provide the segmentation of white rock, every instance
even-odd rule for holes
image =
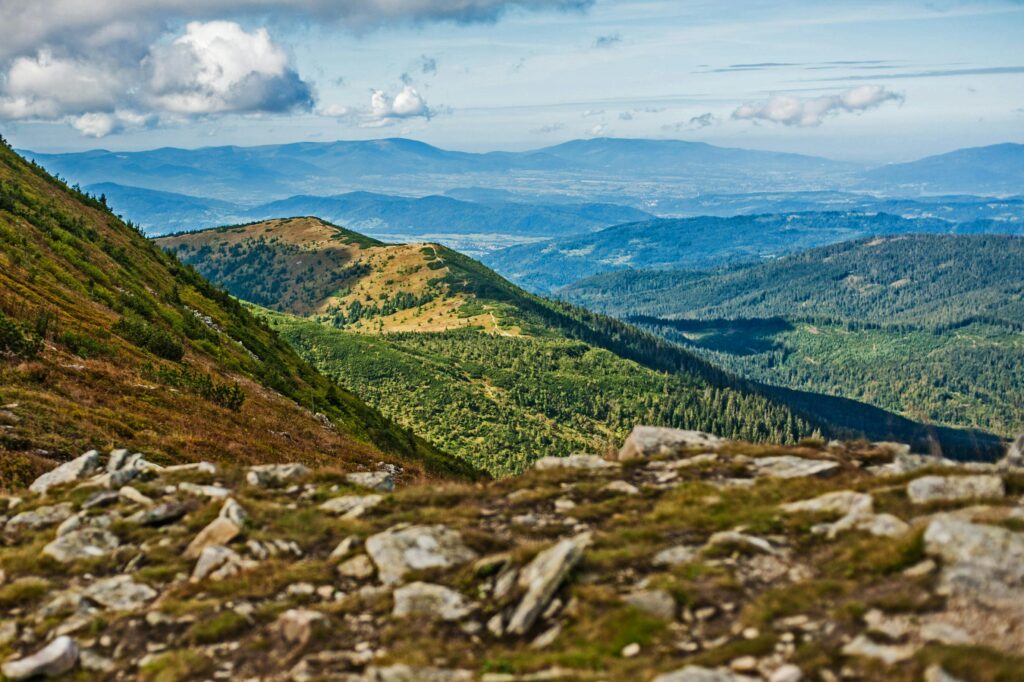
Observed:
[[[246,480],[249,485],[263,487],[288,483],[306,476],[311,472],[307,467],[298,463],[290,463],[286,464],[274,464],[251,466],[247,469]]]
[[[241,529],[247,524],[248,518],[248,513],[237,501],[232,498],[227,498],[218,515],[219,518],[226,519],[234,524]]]
[[[958,501],[987,498],[1000,498],[1005,496],[1005,487],[1001,477],[992,475],[967,475],[965,476],[925,476],[911,481],[907,487],[907,495],[913,504],[921,504],[939,501]]]
[[[655,566],[665,566],[672,567],[693,561],[699,551],[698,547],[683,545],[679,545],[662,550],[655,555],[652,562]]]
[[[394,590],[394,606],[392,615],[396,617],[417,616],[427,616],[446,621],[455,621],[463,618],[470,614],[471,608],[463,594],[441,585],[423,582],[414,582]]]
[[[859,635],[842,648],[842,654],[849,656],[857,656],[879,660],[888,665],[892,665],[912,658],[917,652],[920,647],[916,644],[903,644],[899,645],[877,644],[864,635]]]
[[[755,552],[773,555],[777,555],[781,552],[773,547],[767,540],[735,531],[721,531],[713,534],[708,540],[705,546],[705,550],[720,546],[728,546],[739,547],[755,551]]]
[[[199,532],[185,550],[183,557],[190,559],[194,559],[200,556],[204,549],[212,545],[226,545],[241,534],[241,527],[230,519],[219,516]]]
[[[381,503],[384,499],[381,495],[349,495],[332,498],[319,505],[319,509],[326,512],[334,514],[348,514],[353,513],[357,510],[364,512],[375,507]]]
[[[615,465],[596,455],[586,454],[574,454],[566,457],[547,456],[538,459],[533,465],[535,469],[540,470],[569,469],[606,469]]]
[[[394,479],[391,474],[385,471],[378,471],[374,472],[356,472],[345,475],[346,481],[353,485],[382,492],[390,492],[394,490],[395,486]]]
[[[9,534],[15,534],[27,530],[37,530],[61,523],[74,515],[74,506],[70,503],[61,503],[56,505],[42,506],[32,510],[21,512],[8,520],[3,529]]]
[[[85,527],[60,536],[45,546],[42,551],[46,555],[62,563],[66,563],[81,559],[95,558],[106,555],[116,549],[120,543],[117,537],[108,531],[101,528],[91,527]]]
[[[942,559],[941,587],[947,592],[965,596],[991,607],[1006,607],[1024,612],[1024,535],[1004,528],[982,524],[976,524],[948,515],[939,515],[930,522],[924,534],[925,549],[928,554]]]
[[[0,669],[5,677],[10,680],[22,680],[37,677],[55,677],[66,673],[72,670],[78,662],[80,651],[78,644],[73,638],[62,636],[55,639],[45,647],[29,657],[11,661],[5,662]]]
[[[626,481],[620,480],[616,480],[605,485],[602,489],[603,491],[612,493],[630,495],[636,495],[640,493],[639,489]]]
[[[786,479],[806,477],[816,477],[823,478],[838,473],[840,466],[837,462],[804,458],[788,455],[758,458],[751,460],[750,465],[755,471],[758,476]]]
[[[397,584],[408,571],[436,568],[448,568],[477,559],[477,554],[465,545],[460,533],[443,525],[413,526],[401,529],[391,529],[368,538],[365,544],[367,552],[377,567],[380,580],[385,584]]]
[[[830,513],[846,515],[854,512],[861,513],[871,513],[873,509],[873,499],[871,495],[847,490],[827,493],[817,497],[790,503],[780,506],[783,511],[791,513],[801,512],[822,513]]]
[[[716,449],[724,442],[721,438],[703,432],[651,426],[636,426],[627,438],[617,456],[618,461],[662,455],[676,454],[683,449],[694,448]]]
[[[747,682],[756,679],[745,676],[741,676],[728,670],[722,669],[714,669],[698,666],[688,665],[681,669],[659,675],[651,682]]]
[[[85,478],[100,468],[99,452],[90,450],[77,458],[61,465],[36,479],[30,486],[30,490],[38,494],[44,494],[52,487]]]
[[[109,610],[118,611],[131,611],[141,608],[158,596],[157,592],[147,585],[135,582],[130,575],[121,575],[97,581],[83,590],[80,594]]]
[[[537,555],[519,574],[518,583],[526,592],[510,619],[506,629],[509,633],[523,635],[532,627],[563,581],[583,556],[585,548],[589,545],[592,537],[588,534],[584,534],[562,540]]]
[[[221,499],[226,498],[231,494],[230,490],[221,486],[211,485],[199,485],[188,482],[183,482],[178,485],[178,490],[194,495],[209,497],[215,499]]]
[[[771,673],[768,678],[768,682],[800,682],[803,678],[803,674],[800,668],[792,664],[785,664]]]
[[[307,644],[318,631],[326,630],[330,623],[329,618],[321,612],[309,609],[290,609],[281,614],[277,619],[274,627],[285,642],[292,644]]]
[[[393,665],[385,667],[372,667],[367,669],[363,677],[363,682],[473,682],[475,676],[473,672],[466,670],[447,669],[428,667],[414,667],[406,665]]]

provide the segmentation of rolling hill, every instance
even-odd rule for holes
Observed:
[[[487,254],[483,259],[486,264],[526,288],[538,291],[550,291],[600,273],[630,269],[671,269],[704,270],[728,264],[758,261],[817,246],[869,236],[916,233],[991,232],[1024,232],[1024,224],[984,221],[962,225],[932,218],[910,220],[886,214],[853,212],[808,212],[804,213],[733,216],[729,218],[705,217],[672,220],[665,219],[615,226],[595,233],[524,246],[514,246]]]
[[[865,186],[875,188],[885,188],[889,193],[900,194],[969,193],[976,194],[1019,194],[1024,186],[1024,144],[1005,143],[991,146],[962,149],[910,162],[883,166],[864,172],[862,181]]]
[[[767,440],[795,440],[814,432],[869,432],[873,438],[896,437],[916,441],[928,435],[919,425],[853,402],[829,404],[827,411],[795,410],[769,390],[726,374],[674,345],[615,320],[530,295],[469,258],[436,244],[388,245],[314,218],[295,218],[183,234],[161,239],[157,242],[235,295],[263,309],[257,311],[313,364],[405,426],[420,432],[445,449],[500,475],[519,472],[542,451],[604,450],[638,420]],[[816,401],[793,394],[786,399],[812,407]]]
[[[406,466],[411,475],[424,472],[471,475],[474,471],[392,423],[351,394],[338,388],[297,356],[288,345],[223,292],[116,218],[101,201],[62,184],[3,145],[0,155],[0,486],[12,485],[59,459],[81,452],[81,446],[145,448],[157,462],[172,462],[211,458],[253,462],[278,461],[282,456],[342,467],[368,466],[382,459]]]
[[[707,273],[688,271],[632,271],[603,274],[561,290],[569,301],[633,321],[700,352],[713,361],[743,375],[772,384],[854,398],[924,421],[985,429],[1008,436],[1024,430],[1024,276],[1020,267],[1024,253],[1024,238],[983,235],[906,235],[897,237],[864,239],[810,250],[772,261]]]

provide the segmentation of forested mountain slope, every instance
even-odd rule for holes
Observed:
[[[631,320],[702,353],[717,364],[765,383],[853,398],[927,422],[986,430],[1009,437],[1024,429],[1024,272],[1024,238],[999,236],[909,235],[862,240],[820,248],[769,262],[708,273],[680,271],[633,271],[596,276],[562,291],[569,300]]]
[[[0,486],[17,481],[88,444],[103,447],[115,442],[146,450],[160,462],[191,460],[201,457],[255,462],[274,461],[283,456],[345,467],[364,465],[383,459],[400,463],[413,473],[424,470],[470,474],[471,470],[395,425],[349,393],[338,388],[295,354],[291,347],[224,293],[112,215],[101,202],[66,186],[23,160],[4,144],[0,154]]]
[[[487,254],[483,259],[486,264],[523,286],[537,291],[552,290],[600,273],[632,269],[670,269],[703,270],[734,264],[755,262],[829,244],[867,237],[920,233],[988,233],[1011,234],[1024,232],[1022,224],[982,220],[961,225],[933,218],[907,219],[885,214],[844,211],[840,212],[813,212],[658,220],[615,226],[592,234],[549,241],[545,243],[510,247]]]
[[[751,439],[793,441],[818,429],[848,432],[843,425],[870,432],[874,438],[899,437],[911,440],[924,435],[919,426],[865,406],[848,405],[824,415],[807,409],[798,413],[756,385],[734,378],[678,347],[621,322],[525,293],[474,260],[438,245],[386,245],[313,218],[296,218],[182,234],[158,242],[239,297],[272,311],[263,314],[310,361],[404,425],[499,475],[520,471],[543,448],[565,453],[582,449],[602,451],[638,420],[741,436]]]

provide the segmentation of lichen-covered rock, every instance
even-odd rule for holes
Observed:
[[[540,458],[534,463],[534,468],[538,470],[569,469],[604,469],[614,466],[612,463],[596,455],[588,454],[574,454],[564,457],[548,456]]]
[[[704,432],[651,426],[635,426],[616,456],[619,461],[656,456],[676,454],[682,450],[692,448],[717,449],[724,441],[716,436]]]
[[[392,492],[395,487],[395,482],[393,477],[388,471],[377,471],[375,472],[355,472],[346,475],[346,481],[353,485],[382,492]]]
[[[286,484],[305,477],[311,472],[307,467],[298,463],[290,463],[286,464],[274,464],[250,466],[246,473],[246,481],[249,485],[262,487]]]
[[[114,534],[104,529],[96,527],[85,527],[60,536],[43,548],[42,553],[61,563],[68,563],[77,560],[95,558],[107,555],[119,547],[120,541]]]
[[[52,487],[72,482],[86,477],[99,469],[101,465],[98,451],[91,450],[76,458],[63,464],[37,478],[30,486],[30,490],[38,494],[44,494]]]
[[[351,514],[355,517],[377,506],[384,500],[384,496],[373,494],[375,495],[350,495],[331,498],[320,505],[319,508],[323,511],[334,514]]]
[[[446,621],[454,621],[466,617],[473,610],[462,594],[442,585],[422,582],[414,582],[396,589],[393,595],[394,599],[393,615],[397,617],[414,616],[425,616]]]
[[[825,460],[810,459],[791,455],[782,455],[780,456],[763,457],[751,460],[750,465],[755,471],[758,476],[786,479],[808,477],[824,478],[838,473],[840,466],[837,462]]]
[[[519,574],[518,583],[526,592],[513,613],[506,629],[510,633],[522,635],[529,631],[569,573],[583,557],[584,551],[591,541],[590,534],[583,534],[575,537],[564,539],[538,554]]]
[[[157,597],[158,593],[147,585],[136,582],[130,575],[121,575],[97,581],[81,591],[81,595],[109,610],[120,611],[130,611],[139,609]]]
[[[976,499],[1000,498],[1005,496],[1005,486],[1001,477],[993,475],[967,475],[965,476],[925,476],[911,481],[907,487],[907,496],[915,505],[943,501],[958,501]]]
[[[74,669],[78,662],[80,650],[76,641],[69,636],[59,636],[43,648],[30,656],[5,662],[0,669],[5,678],[9,680],[25,680],[40,677],[54,677],[62,675]]]
[[[873,499],[871,495],[847,490],[827,493],[814,498],[794,502],[782,505],[781,509],[786,512],[832,513],[846,515],[852,513],[871,513],[873,509]]]
[[[1024,534],[1000,527],[973,523],[948,515],[940,515],[930,522],[924,534],[925,549],[928,554],[942,559],[943,567],[941,576],[943,587],[947,592],[967,596],[993,607],[1009,606],[1019,610],[1024,616]]]
[[[367,552],[376,566],[381,581],[385,584],[397,584],[409,571],[433,568],[449,568],[474,560],[478,554],[465,545],[460,533],[444,525],[431,525],[392,529],[369,537],[365,544]]]
[[[74,513],[74,506],[70,503],[65,502],[60,504],[43,506],[27,511],[21,512],[9,519],[4,526],[5,533],[16,534],[25,531],[37,530],[58,524],[70,518]]]

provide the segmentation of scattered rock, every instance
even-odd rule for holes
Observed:
[[[925,476],[911,481],[907,487],[907,494],[911,502],[919,504],[941,501],[960,501],[973,499],[1000,498],[1005,497],[1005,487],[1001,477],[990,475],[967,475],[965,476]]]
[[[612,463],[596,455],[588,454],[573,454],[566,457],[562,457],[548,456],[540,458],[534,463],[534,468],[538,470],[569,469],[605,469],[614,466]]]
[[[509,633],[521,635],[528,631],[551,600],[559,586],[583,556],[585,548],[589,545],[591,539],[589,534],[583,534],[578,536],[562,540],[537,555],[519,574],[518,583],[526,592],[510,619],[506,629]]]
[[[188,559],[194,559],[200,556],[204,549],[213,545],[226,545],[241,534],[241,527],[232,520],[219,516],[199,532],[185,550],[184,557]]]
[[[146,507],[153,505],[153,500],[139,492],[138,490],[130,486],[122,486],[117,493],[119,499]]]
[[[765,539],[735,531],[723,531],[714,534],[709,538],[705,546],[705,550],[717,547],[733,547],[764,554],[775,555],[781,553]]]
[[[947,593],[969,596],[993,607],[1014,607],[1024,611],[1024,535],[1004,528],[968,522],[949,515],[939,515],[930,522],[924,534],[925,551],[930,555],[942,559],[944,566],[941,574],[942,586]]]
[[[381,495],[374,495],[356,496],[352,495],[332,498],[326,501],[319,506],[320,509],[328,513],[358,516],[375,507],[381,503],[384,499]]]
[[[650,426],[635,426],[617,455],[619,461],[663,455],[678,454],[682,449],[694,448],[717,449],[724,441],[718,437],[702,432]]]
[[[248,561],[229,548],[216,544],[206,546],[201,552],[193,570],[192,581],[198,581],[208,578],[219,580],[229,577],[254,566],[254,562]]]
[[[385,584],[397,584],[408,571],[435,568],[448,568],[474,560],[478,555],[465,545],[460,533],[443,525],[415,526],[399,529],[390,529],[366,539],[366,550],[377,567],[380,580]]]
[[[406,665],[393,665],[380,668],[372,667],[367,670],[363,677],[363,682],[472,682],[475,677],[473,672],[465,670],[448,669],[428,667],[413,667]]]
[[[45,647],[34,654],[25,658],[5,662],[0,669],[5,677],[9,680],[22,680],[38,677],[55,677],[69,672],[77,665],[80,652],[79,646],[75,640],[66,636],[59,636]]]
[[[923,678],[923,682],[962,682],[962,680],[948,673],[940,666],[936,664],[933,664],[926,669]]]
[[[310,470],[305,465],[295,463],[287,464],[274,464],[251,466],[246,471],[246,481],[249,485],[262,487],[282,485],[309,476]]]
[[[64,503],[39,507],[35,509],[19,513],[7,521],[4,527],[5,532],[13,535],[25,531],[37,530],[58,524],[70,518],[74,513],[74,506],[70,503]]]
[[[868,494],[847,490],[827,493],[818,497],[782,505],[781,509],[786,512],[831,513],[845,515],[852,513],[871,513],[873,509],[873,497]]]
[[[226,498],[231,494],[231,490],[221,486],[211,485],[199,485],[188,482],[182,482],[177,486],[180,491],[197,496],[203,496],[215,499],[221,499]]]
[[[842,654],[849,656],[856,656],[875,659],[888,665],[892,665],[912,658],[921,647],[916,644],[877,644],[865,635],[859,635],[842,648]]]
[[[789,455],[755,458],[749,463],[758,476],[786,479],[808,477],[824,478],[836,474],[840,469],[840,465],[834,461],[810,459]]]
[[[64,563],[103,556],[117,549],[120,543],[117,537],[108,531],[101,528],[91,527],[85,527],[60,536],[43,548],[43,553],[59,562]]]
[[[382,492],[392,492],[395,487],[394,479],[391,474],[385,471],[378,471],[374,472],[356,472],[347,474],[345,478],[350,484],[365,488]]]
[[[131,611],[139,609],[157,597],[158,593],[147,585],[135,582],[130,575],[121,575],[97,581],[82,591],[82,596],[94,601],[109,610],[118,611]]]
[[[162,503],[150,508],[136,513],[129,517],[128,520],[141,526],[152,527],[158,527],[170,524],[184,517],[188,513],[188,508],[184,505],[177,501],[174,500]]]
[[[1024,468],[1024,434],[1021,434],[1008,448],[1006,454],[1000,462],[1000,466],[1011,468]]]
[[[338,573],[342,576],[362,580],[373,576],[375,571],[373,562],[364,554],[360,554],[340,564],[337,569]]]
[[[616,480],[605,485],[602,489],[603,491],[617,494],[636,495],[640,493],[639,489],[626,481],[620,480]]]
[[[244,508],[236,501],[231,498],[227,498],[218,515],[218,518],[226,519],[234,524],[241,529],[248,523],[248,515]]]
[[[666,621],[674,621],[676,614],[676,602],[672,595],[666,590],[654,589],[632,591],[623,598],[624,602],[653,617]]]
[[[680,545],[662,550],[655,555],[652,562],[655,566],[663,566],[672,567],[693,561],[697,554],[699,548],[694,546]]]
[[[45,494],[50,488],[85,478],[99,469],[100,465],[99,453],[94,450],[90,450],[77,458],[63,464],[36,479],[30,486],[31,491],[38,494]]]
[[[274,625],[274,629],[286,643],[302,646],[308,644],[318,633],[325,632],[329,627],[330,623],[329,619],[325,614],[318,611],[307,609],[290,609],[281,614],[277,619]]]
[[[768,677],[768,682],[800,682],[804,677],[800,668],[792,664],[785,664],[772,672]]]
[[[112,505],[120,500],[120,496],[117,492],[108,490],[100,491],[93,494],[83,502],[81,509],[86,510],[94,508],[106,507]]]
[[[396,589],[394,593],[394,607],[392,616],[401,617],[413,615],[430,617],[446,621],[460,620],[470,614],[471,608],[464,596],[460,593],[441,585],[422,582],[414,582]]]
[[[698,666],[689,665],[681,669],[668,673],[659,675],[651,682],[743,682],[752,681],[752,678],[738,675],[728,670],[722,669],[714,669]]]

